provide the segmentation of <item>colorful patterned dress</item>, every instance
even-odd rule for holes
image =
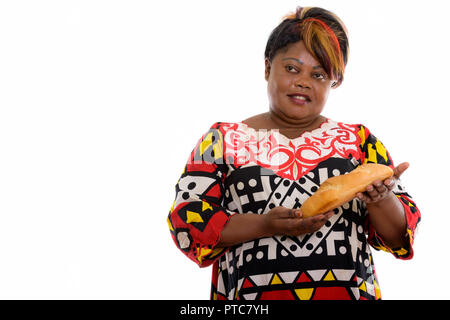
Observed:
[[[300,208],[306,199],[312,195],[327,178],[348,173],[360,164],[370,162],[394,166],[389,154],[383,145],[365,126],[340,123],[327,119],[318,129],[303,133],[299,138],[290,139],[275,130],[256,130],[243,123],[216,122],[201,138],[192,152],[176,187],[176,196],[167,221],[175,244],[186,256],[203,268],[212,264],[212,278],[211,299],[367,299],[381,299],[380,291],[370,247],[392,253],[396,258],[409,259],[414,255],[412,247],[416,228],[420,220],[420,212],[399,180],[393,190],[405,209],[409,246],[402,248],[388,248],[370,224],[365,204],[356,198],[335,210],[335,214],[316,232],[295,237],[289,236],[277,236],[257,239],[227,248],[216,248],[221,232],[232,214],[264,214],[274,207]]]

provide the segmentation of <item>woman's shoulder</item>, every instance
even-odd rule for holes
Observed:
[[[366,126],[366,125],[360,122],[349,122],[339,121],[331,119],[328,119],[327,122],[329,127],[331,127],[349,129],[355,133],[359,135],[363,134],[364,135],[370,133],[370,131]]]
[[[240,121],[230,122],[232,121],[220,121],[216,122],[210,127],[211,129],[224,128],[228,129],[233,128],[243,128],[241,127],[257,129],[266,128],[267,125],[265,120],[264,114],[259,114],[250,117],[244,120]]]
[[[244,123],[243,121],[234,122],[228,121],[219,121],[215,122],[209,127],[208,132],[211,131],[219,131],[224,134],[231,131],[240,131],[248,129],[250,127],[248,123]]]
[[[248,118],[240,122],[241,123],[246,125],[249,127],[256,129],[266,129],[268,125],[267,124],[267,118],[266,113],[261,113]]]

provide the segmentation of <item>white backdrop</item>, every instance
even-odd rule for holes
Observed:
[[[414,260],[400,261],[385,253],[373,251],[383,297],[387,299],[450,299],[450,281],[445,268],[450,262],[446,250],[447,230],[450,220],[446,194],[448,175],[447,119],[449,74],[448,53],[448,2],[439,0],[417,1],[241,1],[17,1],[0,1],[0,299],[209,299],[211,268],[200,269],[177,250],[170,237],[166,218],[175,195],[174,188],[192,148],[203,133],[216,121],[238,121],[268,110],[263,55],[267,37],[283,16],[299,5],[325,7],[341,17],[349,29],[350,57],[343,85],[331,93],[323,114],[337,121],[365,124],[387,147],[396,163],[409,160],[411,166],[402,179],[423,213],[422,223],[416,239]]]

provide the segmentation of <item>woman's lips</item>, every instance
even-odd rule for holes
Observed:
[[[301,94],[291,94],[293,95],[288,95],[288,96],[293,103],[299,105],[304,105],[309,102],[311,101],[309,97],[309,96]]]

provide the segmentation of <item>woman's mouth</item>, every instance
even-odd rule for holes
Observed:
[[[309,97],[309,96],[302,94],[290,94],[292,95],[288,95],[288,96],[293,103],[299,105],[304,105],[309,102],[311,102],[311,100]]]

